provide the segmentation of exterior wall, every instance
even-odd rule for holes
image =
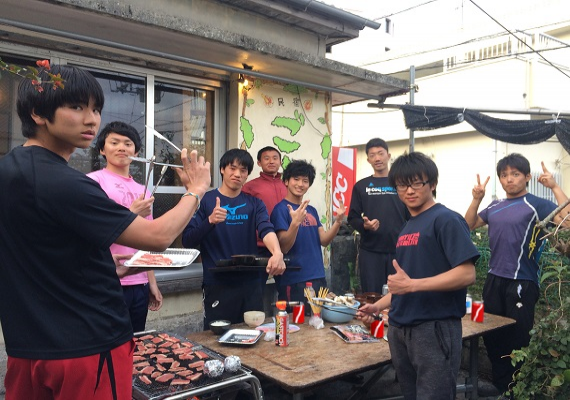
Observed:
[[[284,85],[279,83],[250,78],[247,86],[239,84],[237,93],[238,115],[232,115],[230,119],[232,126],[229,130],[238,134],[230,133],[230,142],[228,147],[239,147],[250,152],[255,161],[259,149],[266,146],[273,146],[279,149],[282,154],[284,168],[293,159],[304,159],[314,166],[317,173],[315,181],[305,196],[318,211],[323,225],[327,230],[332,217],[331,194],[331,142],[329,118],[331,108],[329,95],[293,85]],[[258,178],[260,170],[256,165],[249,179]],[[325,267],[329,264],[328,252],[325,252]]]
[[[154,23],[160,26],[183,31],[199,36],[210,37],[232,34],[240,37],[244,36],[265,42],[290,48],[294,47],[296,51],[324,57],[326,46],[324,42],[314,34],[279,23],[274,20],[255,14],[244,12],[237,8],[230,7],[222,2],[203,0],[164,0],[158,1],[136,0],[128,0],[119,2],[111,0],[58,0],[62,3],[66,3],[79,7],[91,8],[99,12],[105,12],[110,14],[126,16],[131,20]]]

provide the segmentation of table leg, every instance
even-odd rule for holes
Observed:
[[[469,372],[469,376],[467,380],[467,384],[471,384],[472,390],[467,393],[468,398],[474,399],[478,399],[478,361],[479,347],[478,349],[479,337],[477,336],[469,339],[470,345],[470,353]]]
[[[361,385],[357,386],[354,393],[346,400],[357,400],[366,397],[366,395],[370,389],[388,370],[392,368],[392,364],[387,364],[378,369],[368,380]]]

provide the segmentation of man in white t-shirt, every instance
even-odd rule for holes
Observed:
[[[129,173],[129,168],[132,161],[128,156],[137,156],[141,146],[141,139],[135,128],[123,122],[116,121],[108,124],[102,129],[97,139],[96,146],[107,162],[106,168],[88,174],[88,176],[97,181],[110,198],[146,219],[152,220],[152,206],[154,199],[142,184],[137,183]],[[162,297],[153,271],[149,271],[127,276],[120,279],[126,304],[128,308],[134,332],[144,331],[148,310],[157,311],[162,307]],[[132,254],[138,250],[115,243],[110,246],[111,254]]]

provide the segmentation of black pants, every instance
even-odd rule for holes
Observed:
[[[530,340],[529,331],[533,328],[535,306],[538,300],[539,288],[533,281],[507,279],[489,274],[486,280],[483,290],[483,296],[485,311],[494,314],[515,319],[517,323],[496,331],[488,332],[483,338],[492,367],[493,382],[496,387],[503,392],[508,390],[508,386],[512,381],[512,376],[515,370],[519,369],[520,365],[515,366],[511,365],[511,358],[507,356],[514,350],[527,346]]]
[[[122,286],[124,299],[129,311],[133,332],[140,332],[145,330],[146,320],[148,312],[149,296],[149,291],[150,293],[148,282],[147,284],[129,285]]]
[[[204,319],[204,330],[209,330],[209,322],[220,319],[230,320],[232,324],[235,324],[244,322],[243,313],[247,311],[263,311],[263,302],[261,285],[257,279],[250,282],[244,282],[233,285],[221,285],[207,286],[203,287],[203,296],[205,316]]]
[[[362,292],[371,292],[382,293],[382,286],[387,283],[387,277],[391,274],[396,274],[392,262],[395,258],[395,254],[389,253],[377,253],[360,248],[358,258],[358,262]]]

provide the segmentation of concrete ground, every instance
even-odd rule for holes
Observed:
[[[304,400],[346,400],[354,393],[356,381],[339,380],[320,387],[313,392],[304,394]],[[385,398],[392,396],[398,396],[400,392],[398,384],[395,380],[395,375],[393,369],[391,369],[385,373],[383,377],[372,386],[364,399],[369,400]],[[292,395],[268,381],[262,380],[261,382],[265,400],[292,400]],[[488,389],[492,386],[490,382],[479,377],[479,389]],[[461,370],[458,383],[463,383],[467,375],[467,371]],[[483,397],[480,395],[479,400],[496,400],[499,396]],[[360,375],[365,381],[374,373],[372,371]],[[468,398],[462,393],[457,395],[456,399],[463,399]],[[5,400],[4,394],[0,392],[0,400]]]
[[[304,400],[347,400],[355,391],[355,382],[351,382],[344,380],[340,380],[321,386],[318,390],[304,395]],[[372,386],[363,399],[371,400],[376,399],[387,398],[400,395],[399,385],[395,380],[395,375],[393,369],[390,369],[376,384]],[[266,400],[292,400],[292,395],[275,385],[269,382],[261,380],[264,395]],[[493,386],[489,381],[479,378],[479,388],[489,390]],[[468,372],[461,369],[458,383],[464,383]],[[495,400],[499,396],[483,397],[480,395],[479,400]],[[360,374],[365,380],[371,376],[374,372],[369,372]],[[462,393],[457,395],[456,399],[464,399],[468,397]]]

